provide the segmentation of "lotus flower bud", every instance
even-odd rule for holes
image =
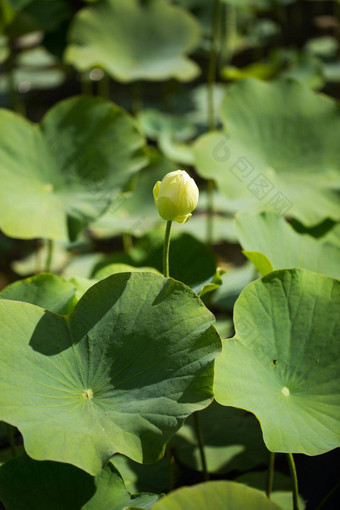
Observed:
[[[179,223],[185,223],[192,216],[191,212],[196,208],[198,202],[199,192],[198,188],[194,180],[183,170],[178,170],[166,174],[162,181],[158,181],[153,188],[154,199],[160,215],[164,220],[171,221],[175,221]]]

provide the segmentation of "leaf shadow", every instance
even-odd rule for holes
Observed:
[[[119,273],[121,274],[111,276],[97,283],[86,292],[70,315],[66,316],[60,316],[48,311],[46,311],[36,326],[30,340],[29,345],[36,351],[48,356],[56,355],[68,349],[82,340],[95,325],[99,323],[120,298],[124,292],[128,281],[131,277],[131,273]]]

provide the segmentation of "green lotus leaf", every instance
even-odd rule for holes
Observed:
[[[169,132],[161,132],[159,139],[159,146],[161,151],[169,160],[173,161],[178,164],[183,165],[190,165],[190,166],[194,164],[194,159],[192,147],[192,144],[188,143],[184,143],[177,141],[175,136]]]
[[[30,69],[22,67],[15,70],[12,75],[14,87],[20,94],[25,94],[32,90],[41,90],[48,89],[59,86],[65,81],[65,73],[60,69],[55,69],[51,68],[45,69]],[[0,77],[0,94],[7,94],[8,90],[8,75],[2,74]]]
[[[35,89],[44,89],[59,86],[65,81],[66,77],[65,71],[58,66],[58,60],[43,47],[35,47],[37,48],[25,50],[17,56],[15,64],[11,77],[14,87],[19,93],[24,94]],[[4,91],[6,94],[8,90],[8,75],[2,74],[0,77],[0,92]],[[0,51],[0,61],[1,59],[1,49]]]
[[[298,234],[282,217],[270,212],[257,215],[246,213],[239,214],[235,222],[236,230],[240,243],[244,249],[245,254],[253,263],[263,277],[274,269],[297,268],[303,268],[335,278],[340,279],[340,249],[332,244],[323,242],[308,235]]]
[[[323,72],[326,79],[326,82],[334,83],[338,83],[340,80],[340,61],[339,59],[335,59],[328,62],[324,62],[323,65]]]
[[[87,223],[102,214],[118,195],[119,190],[138,170],[146,164],[146,158],[142,149],[143,139],[137,130],[132,119],[120,108],[99,98],[74,97],[61,102],[49,111],[38,128],[19,116],[7,110],[0,110],[0,126],[2,134],[0,144],[0,228],[9,236],[26,239],[31,238],[68,239],[67,221],[69,217]]]
[[[310,39],[306,42],[305,47],[306,52],[319,57],[331,58],[336,56],[338,47],[338,43],[336,38],[332,36],[323,36]]]
[[[214,275],[202,282],[192,287],[195,292],[201,297],[214,291],[221,286],[223,282],[222,277],[226,272],[226,270],[218,266]]]
[[[93,252],[91,253],[79,254],[71,259],[68,263],[64,269],[62,273],[63,277],[67,279],[78,278],[84,278],[88,279],[92,278],[93,274],[93,270],[96,265],[101,262],[103,258],[103,254],[99,252]]]
[[[279,67],[279,63],[265,60],[263,61],[255,62],[241,68],[229,65],[222,69],[221,75],[224,79],[234,81],[242,80],[248,78],[253,78],[266,81],[274,78],[278,71]]]
[[[321,89],[325,83],[325,77],[323,72],[323,68],[321,60],[313,55],[306,54],[305,52],[298,52],[295,50],[284,50],[282,53],[281,58],[285,64],[286,69],[280,73],[280,77],[299,81],[303,83],[307,86],[315,90]]]
[[[340,281],[299,268],[274,272],[248,285],[237,300],[234,313],[235,336],[223,342],[222,355],[216,360],[214,389],[216,401],[223,405],[242,408],[253,412],[259,420],[262,428],[264,441],[269,450],[276,452],[304,453],[308,455],[318,455],[340,446],[340,416],[339,367],[340,355],[338,310],[340,303]]]
[[[20,301],[36,305],[44,309],[59,315],[66,315],[70,313],[87,290],[100,280],[114,273],[107,271],[107,274],[103,273],[98,279],[91,279],[83,277],[72,277],[67,281],[62,277],[54,274],[46,273],[42,273],[13,283],[4,288],[0,293],[0,299]],[[122,271],[115,271],[118,272],[128,272],[130,266],[126,266]]]
[[[262,463],[267,464],[269,455],[268,451],[263,442],[260,426],[252,414],[239,409],[225,407],[213,402],[210,406],[199,413],[202,432],[208,472],[222,474],[238,471],[248,470]],[[172,448],[177,459],[185,465],[201,472],[202,467],[195,426],[194,417],[189,417],[171,441]]]
[[[12,283],[0,292],[0,299],[20,301],[33,304],[59,315],[65,315],[71,312],[78,301],[76,297],[76,290],[74,285],[61,277],[53,274],[42,274],[44,273],[19,281]]]
[[[211,507],[215,510],[238,510],[242,509],[253,510],[279,510],[279,507],[268,499],[264,494],[259,491],[234,482],[226,481],[210,481],[190,487],[184,487],[172,492],[158,501],[152,508],[152,510],[206,510]]]
[[[160,498],[156,494],[137,494],[132,496],[125,487],[123,478],[110,462],[95,478],[71,465],[47,461],[39,462],[33,460],[25,453],[20,456],[8,462],[0,468],[0,499],[6,506],[6,510],[26,510],[30,508],[56,510],[114,510],[124,510],[127,506],[134,505],[141,508],[149,508]]]
[[[25,277],[32,275],[39,272],[42,266],[46,265],[49,255],[49,248],[48,243],[42,243],[36,250],[32,251],[22,259],[14,260],[11,264],[11,269],[18,275]],[[72,256],[70,251],[68,251],[66,243],[60,242],[54,243],[50,267],[50,271],[53,273],[59,273],[65,266]]]
[[[224,100],[220,114],[224,125],[225,132],[215,132],[201,136],[194,145],[194,149],[197,171],[204,178],[216,180],[219,189],[232,201],[238,210],[249,209],[257,211],[268,210],[296,218],[306,225],[314,225],[327,218],[340,219],[340,209],[338,199],[340,184],[339,158],[340,154],[337,133],[340,129],[340,109],[336,101],[321,94],[317,94],[298,82],[288,81],[280,81],[267,83],[250,79],[232,85]]]
[[[243,250],[244,255],[250,260],[260,274],[260,275],[264,276],[269,273],[273,271],[273,267],[270,261],[267,256],[262,253],[255,251],[253,251]]]
[[[159,271],[152,267],[144,267],[146,266],[139,267],[135,267],[127,264],[121,263],[112,263],[114,264],[109,264],[100,269],[95,273],[94,277],[100,280],[108,277],[114,274],[125,272],[151,272],[157,274],[161,274]]]
[[[150,80],[166,80],[170,78],[175,78],[182,81],[188,81],[194,79],[199,73],[199,67],[186,56],[198,45],[200,38],[200,30],[198,22],[187,12],[179,7],[171,5],[164,0],[153,0],[146,2],[139,0],[106,0],[95,5],[82,9],[76,16],[70,31],[70,43],[67,49],[65,57],[66,61],[76,66],[78,70],[85,71],[94,67],[102,67],[114,78],[122,82],[126,82],[143,79]]]
[[[265,81],[270,80],[276,77],[293,79],[302,82],[307,86],[314,89],[319,89],[323,86],[325,81],[322,70],[322,64],[319,58],[293,49],[273,50],[267,58],[248,65],[242,68],[238,68],[233,66],[228,66],[221,71],[223,78],[235,81],[241,80],[247,78],[254,78]]]
[[[17,66],[23,66],[45,68],[60,64],[57,57],[49,52],[44,46],[38,46],[32,49],[26,49],[19,54],[16,60]]]
[[[95,475],[114,453],[121,453],[138,462],[154,462],[162,455],[166,444],[188,415],[207,406],[212,398],[213,361],[220,349],[220,340],[213,325],[214,317],[190,289],[178,282],[149,273],[119,273],[98,283],[88,290],[70,316],[57,316],[34,305],[15,301],[0,300],[0,317],[2,328],[0,343],[0,419],[18,427],[23,436],[27,453],[34,459],[67,462]]]
[[[151,109],[144,109],[138,113],[137,118],[138,122],[143,133],[151,140],[158,140],[162,132],[163,133],[170,133],[176,136],[176,140],[187,140],[191,138],[195,135],[197,130],[195,126],[184,117],[179,115],[174,115],[165,113],[159,110],[149,108]]]

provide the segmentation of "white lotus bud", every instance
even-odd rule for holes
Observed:
[[[160,215],[164,220],[171,221],[175,221],[179,223],[185,223],[192,216],[192,212],[196,207],[198,202],[199,192],[198,188],[194,180],[183,170],[178,170],[166,174],[162,181],[158,181],[153,188],[154,199]]]

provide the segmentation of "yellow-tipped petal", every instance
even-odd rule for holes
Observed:
[[[153,188],[153,192],[154,200],[157,206],[157,204],[158,196],[161,183],[161,181],[157,181]]]

